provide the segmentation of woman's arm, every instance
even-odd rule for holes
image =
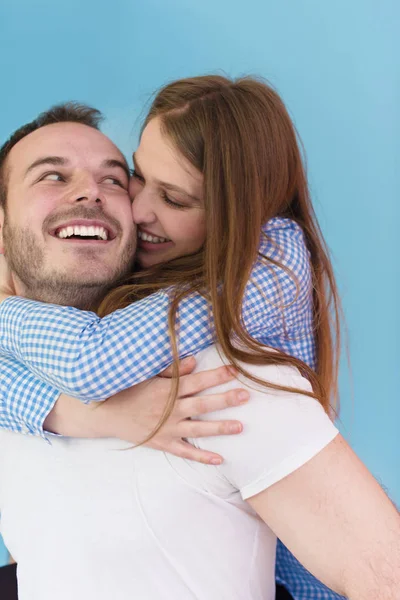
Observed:
[[[88,401],[103,400],[135,384],[150,378],[169,366],[172,361],[172,353],[169,339],[167,317],[169,308],[169,299],[167,293],[161,292],[100,319],[95,313],[65,307],[35,302],[16,297],[5,300],[0,307],[0,337],[1,351],[14,356],[34,373],[67,394]],[[184,356],[191,353],[193,346],[201,348],[213,343],[209,331],[207,302],[199,296],[188,301],[192,309],[190,319],[180,337],[180,355]]]
[[[398,512],[369,472],[339,434],[335,439],[313,458],[294,472],[260,493],[247,499],[250,504],[298,559],[318,578],[331,588],[352,600],[398,600],[400,588],[400,518]]]
[[[159,423],[171,391],[171,378],[159,377],[133,387],[102,403],[86,405],[79,400],[62,394],[57,390],[39,380],[13,358],[0,355],[0,397],[7,401],[0,401],[0,428],[28,435],[39,435],[50,443],[49,432],[71,437],[97,438],[112,437],[126,440],[135,445],[143,442]],[[248,391],[237,389],[225,393],[203,396],[202,392],[210,387],[232,380],[235,374],[223,367],[196,374],[191,374],[196,362],[193,358],[181,363],[180,372],[181,376],[176,404],[165,425],[147,445],[154,448],[188,459],[208,464],[222,460],[221,456],[207,450],[199,449],[184,441],[184,438],[228,435],[240,433],[242,427],[239,421],[222,419],[218,422],[196,421],[198,415],[245,403],[248,398]]]
[[[0,428],[25,434],[38,435],[47,440],[43,425],[46,418],[55,405],[60,395],[59,391],[36,377],[23,365],[11,357],[0,355]]]
[[[167,317],[170,305],[168,294],[163,291],[100,319],[93,313],[72,308],[39,303],[19,298],[9,298],[0,305],[0,351],[11,354],[37,375],[67,394],[87,400],[102,400],[157,374],[172,362],[172,354],[168,331]],[[294,276],[281,267],[267,266],[262,262],[257,263],[246,291],[243,307],[243,318],[248,331],[258,339],[275,347],[280,347],[312,364],[313,360],[311,279],[308,253],[301,229],[289,219],[273,219],[266,228],[267,239],[262,238],[260,250],[263,254],[281,261]],[[213,342],[212,326],[209,319],[209,309],[207,301],[199,295],[192,295],[181,302],[179,312],[179,353],[181,357],[198,352]]]
[[[121,392],[107,401],[96,404],[86,405],[74,398],[62,395],[47,418],[44,425],[46,430],[70,437],[101,438],[107,437],[125,440],[135,445],[143,443],[154,430],[160,421],[171,390],[171,378],[157,377]],[[190,369],[186,368],[181,371],[177,400],[168,419],[158,433],[145,445],[187,459],[207,464],[219,464],[223,461],[221,455],[197,448],[184,440],[192,438],[230,435],[240,433],[242,429],[241,423],[236,420],[202,421],[196,420],[198,416],[246,403],[249,396],[247,391],[240,389],[205,396],[201,394],[208,388],[233,379],[234,375],[224,367],[190,375],[195,363],[193,359]]]

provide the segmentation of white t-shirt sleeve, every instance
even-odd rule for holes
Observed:
[[[318,401],[308,396],[298,393],[289,393],[258,386],[251,381],[242,379],[238,385],[237,380],[209,390],[205,393],[215,393],[238,387],[248,388],[251,397],[247,404],[208,414],[200,418],[213,420],[228,419],[237,419],[243,423],[244,430],[240,435],[212,437],[189,441],[200,447],[221,454],[224,458],[223,464],[218,468],[221,474],[239,491],[244,499],[254,496],[299,468],[317,454],[336,437],[338,431]],[[272,365],[266,366],[243,365],[248,371],[260,378],[277,384],[311,391],[310,383],[301,376],[296,368]],[[197,371],[214,368],[223,363],[214,345],[197,355]]]

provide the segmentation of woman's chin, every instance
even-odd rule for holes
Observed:
[[[166,258],[158,257],[150,254],[143,251],[138,251],[136,257],[136,261],[141,269],[145,269],[150,268],[159,264],[166,261]]]

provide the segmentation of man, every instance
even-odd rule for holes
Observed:
[[[136,237],[131,214],[131,204],[128,194],[129,168],[123,155],[108,139],[97,130],[101,117],[98,111],[81,106],[70,104],[48,112],[33,123],[22,128],[0,150],[0,203],[3,220],[2,232],[7,246],[7,261],[14,274],[13,284],[21,295],[82,307],[92,307],[118,278],[126,274],[131,266],[136,245]],[[12,417],[4,404],[0,405],[0,426],[12,428],[21,433],[35,433],[48,438],[47,432],[56,424],[56,420],[71,414],[69,408],[73,406],[74,416],[81,408],[86,430],[78,428],[84,424],[77,420],[75,434],[90,435],[86,427],[94,416],[99,427],[92,430],[93,435],[107,435],[106,427],[115,426],[115,434],[139,443],[150,433],[157,424],[168,396],[170,385],[167,379],[150,382],[141,398],[136,394],[123,407],[111,404],[101,406],[99,411],[94,411],[71,398],[57,398],[58,394],[50,399],[43,383],[33,377],[28,387],[31,393],[41,393],[43,403],[36,416],[37,429],[33,431],[32,422],[26,421],[22,411]],[[181,399],[168,425],[152,442],[155,447],[206,462],[220,459],[216,454],[199,450],[181,440],[180,425],[191,426],[187,419],[199,412],[198,406],[202,404],[202,411],[214,410],[237,402],[237,393],[228,393],[222,397],[205,399],[192,395],[232,376],[223,369],[217,372],[183,377]],[[66,251],[48,231],[61,218],[98,228],[105,224],[113,233],[113,239],[107,243],[77,242]],[[27,166],[10,195],[6,194],[10,176],[9,154],[20,139],[28,143],[17,148],[16,163],[26,151],[33,150],[35,157]],[[48,172],[63,162],[72,175],[68,190],[56,198],[52,187],[56,178],[50,172],[37,181],[38,169],[45,165]],[[60,140],[65,133],[64,148],[74,139],[75,146],[69,151],[71,161],[55,156],[45,126],[59,122],[63,123],[59,129],[55,125],[51,137],[60,149]],[[4,592],[11,595],[15,567],[4,569],[0,578]],[[213,425],[214,434],[228,434],[238,424],[226,421]],[[2,357],[3,385],[7,376],[14,380],[17,375],[16,364],[9,370],[6,358]],[[181,373],[190,373],[196,361],[188,359],[181,369]],[[98,178],[107,175],[101,191],[95,188],[94,173]],[[13,209],[22,217],[19,228],[12,225]],[[212,434],[210,428],[200,424],[198,435]],[[93,193],[102,197],[91,199]],[[59,207],[63,209],[61,217]]]
[[[49,302],[83,308],[94,307],[114,283],[128,272],[132,265],[136,244],[136,234],[131,213],[131,202],[128,194],[129,170],[125,158],[111,141],[98,130],[101,113],[87,107],[70,104],[51,110],[16,132],[0,151],[0,233],[12,279],[11,285],[16,294]],[[18,397],[20,408],[12,429],[42,435],[45,418],[47,427],[55,415],[59,416],[74,406],[86,416],[90,413],[104,424],[112,422],[108,404],[105,416],[101,416],[106,405],[95,411],[65,397],[58,399],[59,394],[32,377],[30,390],[42,398],[35,410],[35,429],[32,425],[30,410]],[[119,436],[137,443],[145,439],[157,424],[170,388],[168,381],[153,381],[144,395],[148,399],[157,394],[158,401],[151,401],[151,411],[146,412],[136,399],[132,406],[133,424],[126,422],[126,401],[123,408],[115,406],[113,412],[123,430],[118,431]],[[164,447],[162,434],[155,443],[165,450],[197,460],[207,461],[219,459],[212,453],[200,452],[188,445],[174,443],[182,437],[178,430]],[[200,391],[232,376],[225,369],[211,375],[188,377],[182,384],[192,392]],[[181,422],[195,415],[199,400],[181,401],[175,423]],[[200,435],[228,433],[237,423],[226,422],[214,425],[212,430],[201,427]],[[204,411],[213,410],[236,401],[236,394],[214,401],[207,401]],[[0,406],[0,425],[11,425],[8,407]],[[60,238],[55,231],[74,226],[76,233],[67,240]],[[15,380],[19,372],[16,365],[9,370],[4,361],[5,374]],[[189,372],[195,365],[189,360],[182,368]],[[109,234],[105,241],[101,237],[106,230]],[[190,437],[194,431],[187,431],[185,437]],[[1,264],[4,272],[6,264],[4,260]],[[56,172],[62,168],[64,176]],[[120,420],[123,412],[125,421]]]
[[[29,132],[12,147],[6,166],[7,193],[2,198],[6,207],[2,230],[7,259],[17,294],[52,302],[84,308],[94,306],[106,291],[130,266],[134,249],[129,199],[126,192],[128,177],[125,161],[115,147],[91,125],[70,122],[72,118],[67,116],[62,123],[42,124],[39,128]],[[42,433],[45,418],[48,427],[65,434],[87,436],[91,426],[93,436],[112,436],[137,442],[144,438],[158,420],[147,419],[142,436],[127,432],[126,416],[127,396],[104,403],[96,411],[72,399],[62,398],[56,402],[58,395],[32,377],[30,384],[36,391],[40,390],[45,401],[37,408],[37,428],[31,432]],[[228,375],[219,373],[218,378],[201,384],[195,379],[184,381],[182,395],[214,385],[228,379]],[[13,362],[5,359],[4,368],[10,385],[20,377],[23,370]],[[57,424],[62,411],[66,414],[78,415],[74,429],[63,432]],[[20,426],[32,428],[31,406],[24,401],[20,410]],[[3,406],[3,424],[10,426],[12,411],[11,406]],[[72,240],[66,244],[58,235],[72,228]],[[140,398],[146,397],[145,407],[149,404],[148,386],[139,389]],[[224,399],[225,403],[239,403],[235,395]],[[198,414],[191,404],[192,411],[186,410],[185,417]],[[180,447],[181,455],[189,450],[183,442]],[[264,512],[255,502],[254,506],[259,514]],[[139,405],[136,397],[131,414]],[[216,408],[216,398],[213,406],[207,405],[210,411]],[[176,420],[182,421],[182,409]],[[161,394],[159,388],[153,393]]]

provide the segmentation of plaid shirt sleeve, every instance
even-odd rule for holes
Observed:
[[[60,392],[47,384],[28,371],[26,367],[11,357],[0,354],[0,370],[1,374],[0,387],[0,428],[24,434],[39,435],[49,442],[43,429],[43,424],[47,416],[52,409],[59,396]]]
[[[0,307],[0,351],[13,356],[33,373],[64,392],[87,401],[102,400],[122,390],[157,374],[171,363],[172,355],[168,332],[167,317],[169,306],[168,292],[162,291],[100,319],[93,313],[72,308],[40,303],[16,297],[5,300]],[[243,308],[243,321],[249,333],[264,343],[292,352],[307,362],[313,362],[311,286],[309,256],[301,228],[289,219],[277,218],[267,224],[261,237],[260,251],[263,255],[283,263],[284,267],[270,266],[260,259],[254,268],[245,293]],[[182,357],[202,350],[214,341],[207,300],[196,293],[184,299],[179,306],[179,353]]]

